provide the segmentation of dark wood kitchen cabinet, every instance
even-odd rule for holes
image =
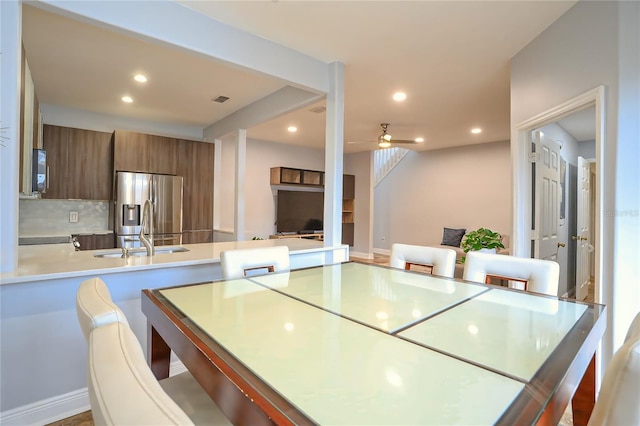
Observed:
[[[214,145],[211,143],[186,140],[177,140],[177,148],[177,167],[176,174],[183,177],[183,243],[213,242],[213,213]]]
[[[74,238],[78,241],[79,245],[79,250],[94,250],[115,248],[115,238],[113,233],[102,233],[100,234],[72,234],[72,238]]]
[[[114,171],[124,171],[150,173],[176,175],[178,140],[173,138],[161,136],[145,134],[121,130],[116,130],[113,134],[113,141]]]
[[[111,133],[51,125],[43,125],[43,147],[47,153],[47,190],[41,196],[46,199],[70,199],[111,200],[113,157]]]

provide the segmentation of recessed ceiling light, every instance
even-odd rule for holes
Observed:
[[[139,82],[143,83],[147,82],[147,77],[145,75],[141,74],[138,74],[134,76],[134,79]]]
[[[406,100],[407,96],[406,93],[402,92],[397,92],[393,94],[393,99],[398,102],[400,102]]]
[[[420,137],[419,137],[415,139],[415,142],[420,143],[424,142],[424,138]]]
[[[471,133],[476,134],[478,134],[482,132],[482,129],[480,128],[473,128],[472,130],[471,128]]]
[[[133,99],[129,96],[124,96],[120,99],[124,102],[127,103],[132,103],[133,101]]]
[[[288,131],[292,133],[297,132],[297,127],[293,126],[289,126],[287,129]]]

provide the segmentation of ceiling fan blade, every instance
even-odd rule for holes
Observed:
[[[419,144],[422,142],[417,142],[413,140],[407,140],[393,139],[389,142],[391,142],[391,144]]]
[[[373,143],[377,143],[377,141],[348,141],[345,143],[350,144],[361,144],[365,143],[369,144]]]

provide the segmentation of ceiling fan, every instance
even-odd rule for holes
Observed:
[[[387,131],[389,123],[381,123],[380,125],[383,131],[378,137],[376,142],[380,148],[387,148],[394,144],[416,144],[421,143],[414,140],[408,140],[394,139]],[[356,143],[370,143],[375,141],[369,141],[365,142],[348,142],[349,144]]]

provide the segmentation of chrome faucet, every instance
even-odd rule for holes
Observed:
[[[146,200],[143,207],[143,215],[141,223],[141,227],[139,236],[140,240],[145,247],[147,252],[147,256],[155,256],[155,251],[153,239],[153,205],[151,200]],[[149,237],[145,236],[144,230],[146,225],[150,226],[149,227]]]

